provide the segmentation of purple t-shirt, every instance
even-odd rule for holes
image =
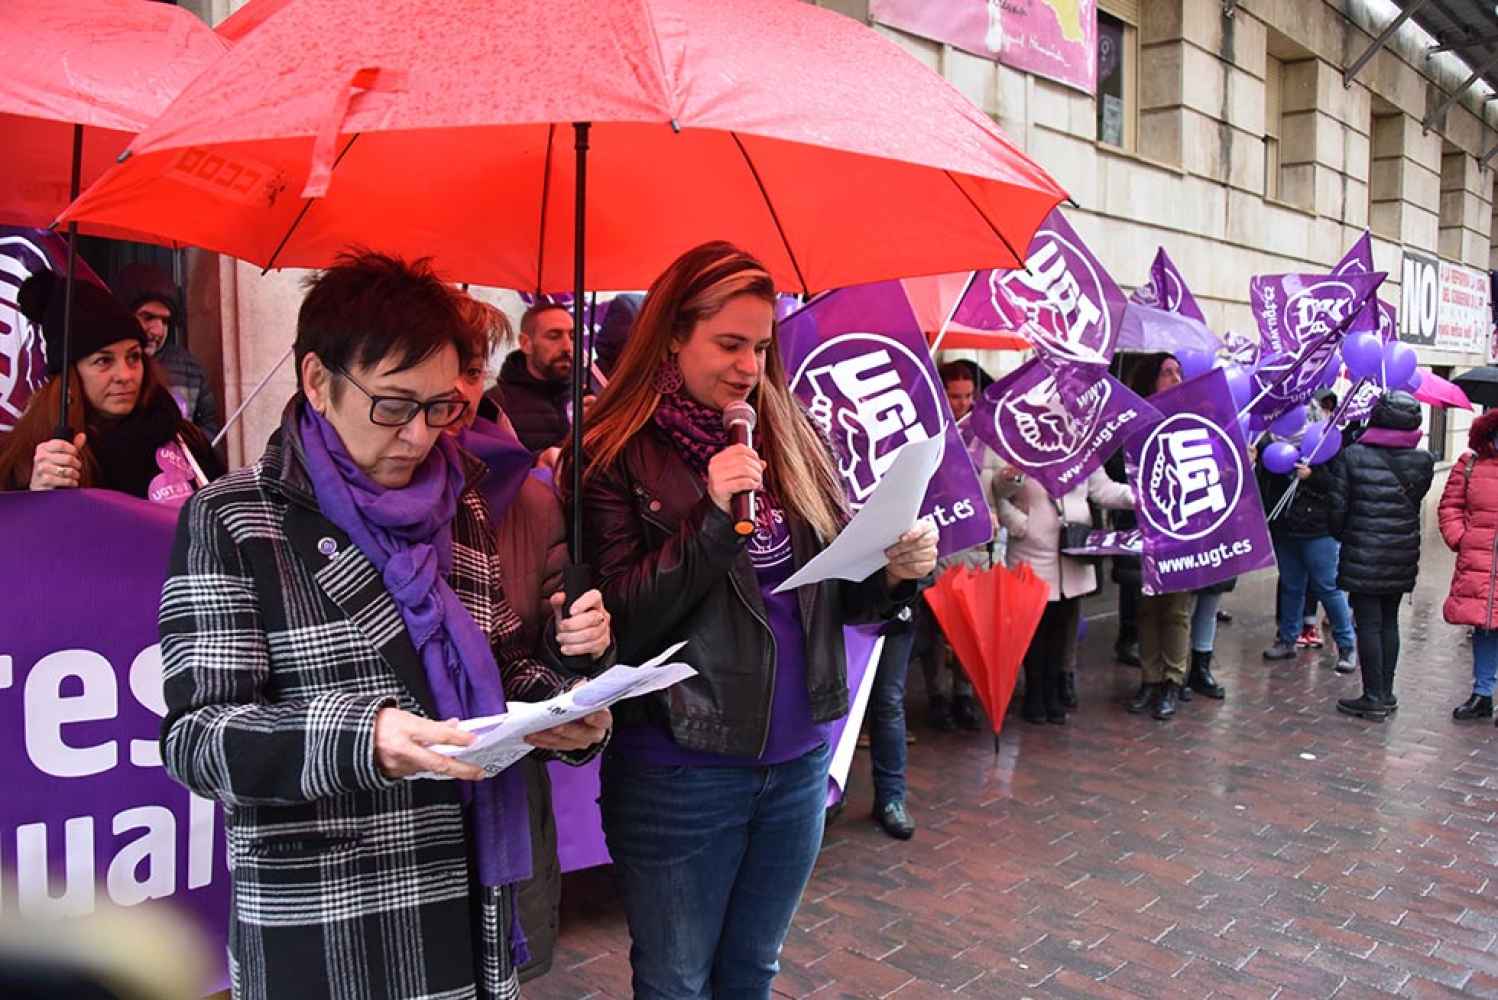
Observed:
[[[763,753],[757,757],[737,757],[680,748],[666,729],[652,726],[620,727],[611,741],[611,750],[656,766],[760,766],[782,763],[801,757],[827,740],[832,726],[813,722],[807,685],[804,632],[796,591],[774,594],[773,590],[796,569],[789,529],[782,511],[773,510],[763,517],[758,530],[748,543],[748,551],[756,572],[774,641],[775,676],[768,737]]]

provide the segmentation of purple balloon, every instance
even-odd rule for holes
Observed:
[[[1227,364],[1223,369],[1228,385],[1229,390],[1236,409],[1240,410],[1252,400],[1253,383],[1249,372],[1240,365],[1236,364]]]
[[[1184,347],[1174,352],[1182,370],[1183,379],[1191,379],[1209,372],[1215,364],[1215,355],[1211,351],[1196,347]]]
[[[1406,343],[1395,341],[1384,345],[1382,352],[1383,381],[1385,385],[1398,388],[1408,382],[1417,369],[1418,359],[1415,350]]]
[[[1300,459],[1300,454],[1296,447],[1290,443],[1277,441],[1270,444],[1263,451],[1261,456],[1264,467],[1273,473],[1282,475],[1290,473]]]
[[[1340,352],[1335,352],[1324,369],[1320,383],[1323,388],[1331,387],[1341,375],[1343,364]]]
[[[1272,433],[1284,437],[1291,437],[1301,430],[1307,422],[1307,414],[1305,406],[1296,406],[1279,417],[1271,423],[1269,428]]]
[[[1312,426],[1303,438],[1299,454],[1308,464],[1315,465],[1328,461],[1336,455],[1342,444],[1342,432],[1329,422],[1321,422]]]
[[[1405,390],[1412,393],[1417,391],[1420,387],[1424,380],[1425,372],[1423,369],[1417,367],[1414,373],[1409,380],[1404,386]]]
[[[1375,333],[1360,332],[1345,338],[1341,349],[1343,362],[1351,375],[1356,379],[1378,377],[1383,360],[1383,344]]]

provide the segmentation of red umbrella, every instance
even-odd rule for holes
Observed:
[[[984,113],[899,46],[852,19],[793,0],[658,0],[600,4],[590,0],[392,0],[357,4],[269,0],[237,15],[250,25],[233,47],[132,144],[129,157],[64,216],[149,231],[268,266],[321,266],[351,242],[415,256],[432,254],[453,277],[507,287],[562,291],[574,286],[572,122],[589,122],[587,283],[594,288],[642,288],[679,252],[709,236],[736,241],[765,260],[783,287],[806,291],[905,275],[1016,265],[1034,227],[1064,194],[1048,175],[1014,148]]]
[[[924,595],[951,646],[966,671],[989,718],[995,737],[995,747],[1018,677],[1020,665],[1046,607],[1050,588],[1025,564],[1012,571],[1001,565],[977,572],[961,564],[946,571]]]
[[[378,3],[329,4],[320,0],[263,0],[266,13],[131,146],[126,159],[70,207],[64,218],[143,228],[268,266],[323,266],[352,242],[412,256],[432,255],[451,277],[505,287],[573,291],[579,330],[584,288],[643,288],[682,250],[708,239],[729,239],[760,255],[782,286],[807,291],[906,275],[1018,264],[1036,226],[1064,194],[1048,175],[1014,148],[985,114],[919,61],[857,21],[793,0],[641,0],[600,4],[592,0],[382,0]],[[584,364],[574,365],[574,410],[580,413]]]
[[[79,185],[89,185],[107,170],[137,132],[158,116],[197,74],[228,50],[228,46],[194,15],[173,5],[136,0],[6,0],[6,29],[0,33],[0,64],[5,66],[5,86],[0,89],[0,147],[6,150],[6,168],[0,175],[0,222],[37,228],[49,225],[78,192],[69,190],[76,138],[81,152]]]

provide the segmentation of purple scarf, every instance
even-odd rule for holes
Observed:
[[[452,523],[466,483],[458,448],[451,436],[442,435],[404,489],[388,489],[370,480],[352,460],[334,428],[311,407],[303,404],[298,424],[308,471],[321,512],[347,535],[381,574],[420,657],[440,719],[497,715],[507,710],[500,672],[488,639],[446,580],[452,568]],[[464,803],[471,806],[473,843],[479,884],[490,887],[510,886],[531,876],[531,844],[524,778],[514,766],[492,780],[459,783]],[[512,916],[511,954],[517,966],[529,959],[520,922]]]
[[[723,425],[723,412],[698,402],[687,394],[684,387],[661,395],[654,414],[654,422],[669,438],[687,465],[705,481],[710,458],[730,445],[728,431]],[[762,528],[773,525],[772,513],[778,506],[773,494],[764,489],[756,491],[756,519]]]
[[[1419,445],[1422,435],[1420,429],[1402,430],[1372,426],[1359,437],[1359,443],[1381,448],[1413,448]]]

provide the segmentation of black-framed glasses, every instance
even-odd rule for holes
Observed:
[[[419,413],[424,411],[427,425],[433,428],[445,428],[459,421],[467,412],[469,405],[468,400],[445,397],[423,402],[406,397],[374,395],[342,368],[330,368],[334,373],[346,379],[367,396],[371,400],[370,415],[371,422],[380,426],[394,427],[408,425]]]

